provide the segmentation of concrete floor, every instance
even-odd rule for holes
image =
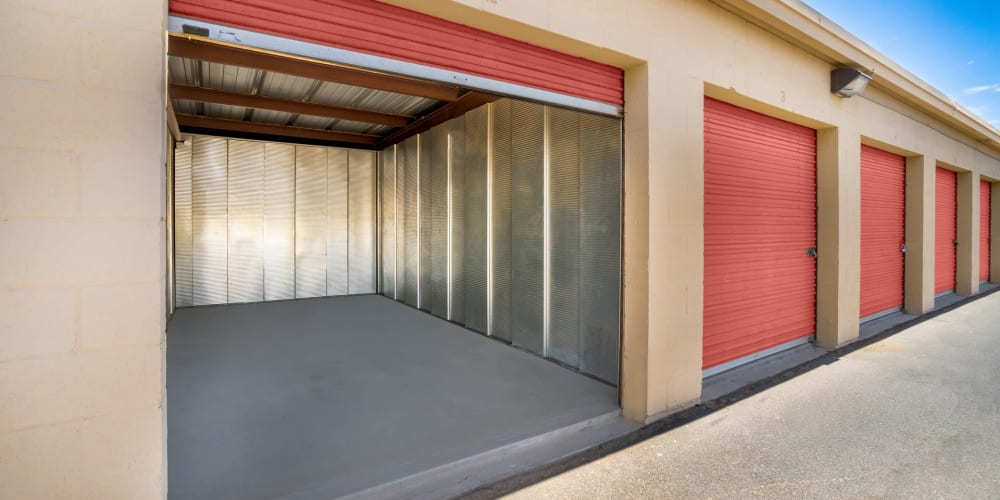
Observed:
[[[952,310],[870,345],[834,359],[811,370],[694,421],[515,493],[512,498],[897,498],[1000,498],[1000,295],[996,293]]]
[[[464,469],[447,465],[463,459],[469,475],[488,467],[503,473],[527,464],[510,451],[510,445],[571,428],[575,434],[603,440],[636,428],[621,423],[615,388],[380,296],[357,296],[252,304],[204,307],[177,311],[168,327],[168,426],[169,498],[178,499],[332,498],[347,495],[435,469]],[[546,442],[546,452],[558,453],[553,459],[579,450]],[[603,432],[578,426],[605,418]],[[490,450],[509,446],[501,457],[485,458]],[[399,496],[412,496],[413,490],[396,489]]]

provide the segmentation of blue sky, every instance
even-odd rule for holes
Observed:
[[[1000,129],[1000,0],[803,0],[809,5],[871,46],[989,122]]]

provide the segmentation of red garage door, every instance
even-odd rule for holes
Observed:
[[[169,0],[169,10],[171,14],[354,51],[480,76],[613,104],[623,104],[623,69],[580,58],[374,0],[295,0],[273,1],[249,0]]]
[[[864,318],[883,312],[900,309],[903,304],[904,256],[902,249],[905,239],[905,158],[873,147],[862,145],[861,156],[861,243],[860,316]]]
[[[956,280],[956,250],[957,230],[957,173],[937,166],[936,172],[935,253],[935,293],[947,292],[954,289]]]
[[[980,206],[980,256],[979,277],[982,282],[990,279],[990,259],[991,197],[991,183],[987,181],[981,181]]]
[[[814,130],[767,116],[706,97],[705,103],[704,324],[703,367],[707,369],[810,336],[815,330],[816,261],[806,250],[816,246],[816,136]]]

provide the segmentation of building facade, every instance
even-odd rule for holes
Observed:
[[[857,340],[861,321],[897,309],[919,315],[933,310],[937,294],[975,295],[985,281],[1000,281],[999,243],[988,236],[1000,230],[1000,152],[1000,132],[800,2],[792,0],[712,0],[604,2],[493,0],[365,2],[294,2],[282,16],[298,16],[322,33],[322,10],[364,5],[466,28],[580,60],[584,67],[615,69],[608,85],[575,85],[540,75],[519,76],[493,63],[466,70],[487,79],[564,94],[620,113],[620,313],[618,370],[593,369],[617,383],[624,416],[646,423],[699,401],[704,375],[803,340],[831,349]],[[209,12],[223,2],[65,2],[9,1],[0,6],[3,31],[0,168],[0,487],[10,497],[158,498],[166,495],[166,320],[175,297],[173,185],[174,140],[170,135],[167,59],[171,16],[205,20],[213,26],[228,26]],[[830,92],[831,70],[854,66],[875,77],[863,94],[846,99]],[[381,237],[380,272],[385,270],[385,237]],[[556,354],[579,364],[585,354]],[[388,280],[380,273],[376,285],[385,294]],[[451,319],[452,300],[439,313]],[[376,163],[384,174],[385,149]]]

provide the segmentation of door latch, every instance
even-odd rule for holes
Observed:
[[[953,240],[953,242],[954,246],[958,246],[959,245],[959,241],[957,239]]]
[[[817,248],[815,247],[810,247],[806,249],[806,254],[811,257],[816,258],[818,255]]]
[[[902,253],[906,253],[907,251],[907,247],[905,243],[904,242],[901,246],[901,251]]]

